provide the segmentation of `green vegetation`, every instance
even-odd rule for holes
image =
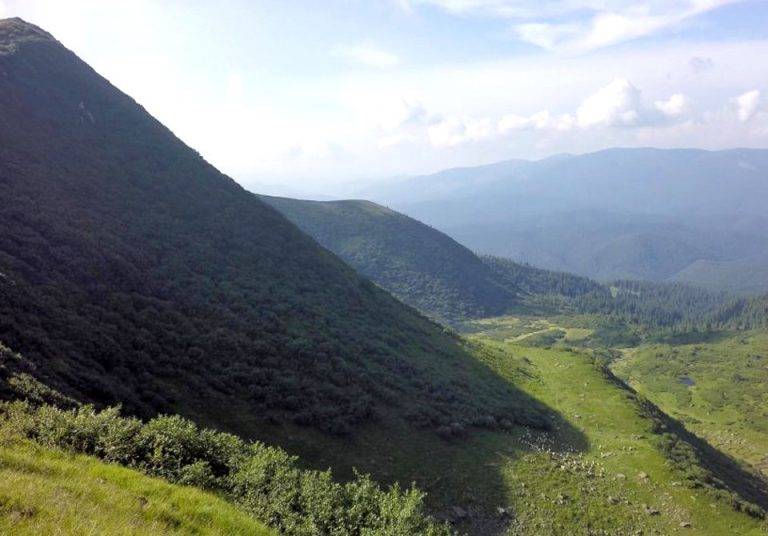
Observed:
[[[689,428],[725,453],[754,465],[768,475],[768,389],[768,333],[763,330],[735,333],[717,333],[696,341],[674,340],[625,350],[623,357],[612,364],[612,370],[666,412],[682,421]]]
[[[179,534],[263,536],[276,534],[244,512],[216,496],[187,486],[171,485],[159,479],[144,476],[135,471],[101,462],[91,457],[69,454],[46,448],[10,435],[3,429],[0,437],[0,533],[21,536],[64,534],[76,536],[97,534],[136,535]]]
[[[600,532],[630,534],[634,531],[673,533],[683,530],[681,524],[690,523],[697,534],[756,534],[767,527],[728,510],[732,507],[752,512],[749,503],[733,502],[731,493],[734,488],[766,506],[766,483],[744,471],[726,458],[688,435],[672,421],[616,382],[590,351],[568,351],[526,347],[522,343],[495,341],[480,333],[474,337],[498,349],[496,365],[502,375],[518,369],[526,372],[514,374],[515,382],[528,392],[557,411],[577,430],[585,436],[580,447],[569,452],[563,444],[575,444],[565,431],[538,440],[543,452],[526,454],[513,462],[499,462],[512,493],[521,533],[571,534]]]
[[[322,202],[264,196],[260,196],[262,200],[272,205],[321,244],[339,256],[360,273],[389,291],[400,300],[443,322],[454,322],[461,319],[497,316],[510,310],[518,301],[515,287],[498,281],[492,270],[470,251],[446,235],[409,217],[368,201],[349,200]]]
[[[96,456],[108,462],[121,464],[175,483],[191,485],[218,492],[260,520],[286,535],[334,534],[339,535],[390,534],[394,536],[449,534],[446,529],[430,521],[422,512],[422,494],[414,488],[403,492],[396,485],[384,492],[367,477],[358,477],[345,484],[334,483],[329,472],[304,471],[297,468],[295,459],[281,450],[256,443],[248,444],[233,435],[198,429],[192,422],[176,416],[157,417],[144,424],[136,419],[120,417],[116,409],[97,412],[88,406],[66,412],[50,406],[35,408],[25,403],[13,403],[2,408],[3,428],[45,446]]]
[[[285,535],[373,535],[448,534],[450,529],[427,513],[473,535],[671,533],[691,528],[700,534],[757,534],[765,529],[768,488],[761,477],[720,452],[621,383],[605,366],[613,361],[655,402],[667,379],[684,373],[698,413],[686,414],[684,395],[657,401],[707,438],[732,420],[753,440],[751,448],[725,450],[754,463],[766,432],[762,368],[762,339],[748,332],[742,350],[713,346],[711,330],[758,328],[768,319],[768,298],[736,299],[683,286],[620,281],[607,286],[580,277],[540,270],[497,258],[479,258],[444,235],[392,211],[363,201],[319,204],[270,199],[269,203],[295,207],[294,220],[385,288],[432,315],[454,321],[490,314],[518,315],[466,322],[466,340],[405,306],[310,239],[280,213],[228,179],[46,33],[17,19],[0,22],[0,341],[0,396],[3,401],[0,471],[13,485],[0,490],[0,528],[36,533],[61,523],[91,523],[109,532],[265,532],[253,519]],[[667,351],[690,356],[684,366],[652,362]],[[745,387],[739,397],[722,395],[724,377]],[[639,347],[617,363],[618,347]],[[726,364],[718,352],[736,356]]]
[[[768,298],[738,298],[677,283],[655,283],[625,280],[602,284],[587,278],[567,273],[545,270],[494,256],[478,257],[446,235],[409,217],[368,201],[343,201],[323,202],[261,196],[307,233],[365,275],[403,301],[442,321],[457,325],[467,320],[508,314],[569,315],[591,315],[599,318],[601,322],[640,327],[647,332],[678,332],[732,328],[741,329],[768,325]]]
[[[522,418],[529,410],[506,384],[481,371],[458,339],[362,277],[317,244],[277,212],[212,167],[142,109],[45,32],[18,19],[0,21],[0,147],[0,340],[26,358],[6,362],[4,366],[76,400],[105,406],[122,404],[128,414],[149,417],[163,411],[209,419],[217,406],[238,407],[242,417],[257,416],[263,424],[292,423],[343,436],[389,412],[407,416],[413,423],[435,429],[454,422],[466,427]]]
[[[329,473],[298,469],[296,460],[277,448],[245,443],[232,436],[200,429],[178,417],[161,417],[146,424],[118,416],[115,410],[96,412],[88,407],[67,411],[16,403],[6,407],[6,422],[16,434],[31,438],[38,444],[89,453],[166,479],[214,489],[267,524],[295,534],[323,534],[316,524],[335,521],[346,530],[365,525],[360,520],[387,520],[404,535],[441,529],[424,518],[419,491],[384,490],[355,474],[354,466],[385,482],[415,483],[429,493],[423,505],[440,517],[451,520],[458,531],[473,534],[547,534],[684,533],[690,525],[696,534],[763,534],[768,528],[761,519],[768,500],[765,484],[694,437],[615,380],[605,368],[600,354],[591,350],[544,349],[478,332],[472,336],[475,355],[483,364],[551,411],[552,430],[516,427],[504,433],[487,429],[465,437],[440,437],[426,431],[414,430],[404,422],[364,428],[352,439],[301,431],[291,443],[287,436],[297,432],[288,427],[271,439],[287,443],[293,451],[306,450],[302,463],[334,467],[337,475],[349,479],[346,484],[332,480]],[[561,330],[579,339],[585,332]],[[498,331],[503,321],[488,324]],[[352,522],[347,516],[349,511],[358,512]],[[389,515],[364,515],[385,510]],[[414,526],[435,528],[414,531]]]

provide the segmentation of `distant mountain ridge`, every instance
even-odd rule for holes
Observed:
[[[636,278],[656,281],[681,280],[723,289],[717,282],[727,278],[734,262],[742,270],[761,271],[761,259],[768,255],[768,222],[764,208],[768,200],[768,150],[752,149],[709,151],[690,149],[611,149],[583,155],[560,155],[539,161],[463,168],[410,179],[390,188],[386,186],[369,190],[370,198],[442,230],[474,251],[517,259],[549,269],[567,271],[607,281],[618,278]],[[744,286],[730,285],[729,290],[747,292],[768,290],[768,279],[763,277]],[[705,273],[685,269],[695,263],[708,263]]]

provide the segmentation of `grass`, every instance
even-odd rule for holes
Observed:
[[[427,503],[433,514],[452,521],[458,533],[494,536],[524,534],[580,535],[597,534],[652,534],[751,535],[768,534],[767,522],[735,510],[727,498],[704,487],[690,487],[684,470],[672,462],[663,448],[657,423],[630,390],[624,389],[596,363],[594,350],[570,346],[589,343],[594,333],[590,324],[510,317],[474,323],[474,333],[468,335],[478,369],[515,388],[521,399],[549,415],[554,426],[548,431],[517,427],[508,432],[475,429],[468,436],[445,441],[431,431],[415,429],[394,411],[350,438],[332,437],[308,428],[291,425],[264,426],[262,420],[246,418],[235,408],[214,417],[211,423],[250,437],[257,437],[300,455],[304,464],[321,469],[332,467],[336,476],[350,479],[357,468],[383,483],[416,484],[428,493]],[[0,533],[44,534],[62,525],[71,533],[89,534],[90,526],[100,533],[238,533],[242,523],[254,523],[214,496],[143,477],[134,472],[22,443],[0,449],[0,479],[13,485],[2,491],[4,514],[0,519]],[[725,355],[733,355],[733,345],[743,346],[744,360],[765,344],[764,334],[753,333],[743,340],[725,336],[704,344],[700,339],[686,346],[698,346],[696,356],[708,354],[701,346],[709,344]],[[547,334],[557,330],[563,332],[552,347],[532,345],[529,335]],[[699,372],[685,369],[699,388]],[[637,356],[651,350],[643,346]]]
[[[169,484],[161,480],[144,476],[135,471],[101,462],[91,457],[67,454],[38,446],[28,441],[5,438],[0,444],[0,535],[31,536],[60,534],[75,535],[154,535],[158,534],[239,535],[267,536],[276,534],[222,499],[194,488]]]
[[[658,447],[653,431],[653,422],[642,414],[630,392],[618,388],[602,374],[586,353],[520,347],[509,343],[493,342],[499,349],[513,356],[510,361],[527,360],[533,372],[521,387],[559,412],[585,439],[584,448],[571,451],[562,448],[562,443],[573,443],[558,432],[547,442],[503,466],[502,471],[511,493],[512,506],[518,513],[519,533],[584,534],[592,533],[629,534],[639,531],[669,534],[686,530],[680,525],[689,523],[697,534],[759,534],[764,528],[759,522],[733,511],[728,504],[714,500],[705,491],[686,488]]]
[[[613,371],[663,409],[685,423],[687,427],[721,450],[760,469],[768,475],[768,331],[750,331],[717,336],[692,342],[679,341],[663,344],[653,344],[625,350],[623,358],[613,364]]]
[[[377,426],[368,426],[352,439],[337,439],[287,425],[266,430],[231,414],[228,422],[246,436],[259,429],[261,437],[301,456],[304,463],[320,468],[332,467],[336,475],[351,476],[353,466],[385,483],[416,484],[428,493],[427,503],[436,515],[452,520],[458,532],[480,535],[525,534],[687,534],[767,534],[765,522],[734,510],[730,504],[704,488],[693,489],[685,484],[685,475],[675,469],[662,450],[655,424],[631,392],[616,385],[594,362],[591,349],[529,347],[525,340],[513,341],[526,332],[549,330],[553,326],[511,318],[475,323],[475,333],[467,337],[476,345],[474,353],[481,364],[549,412],[555,427],[547,432],[518,427],[507,433],[477,429],[468,437],[447,441],[428,431],[417,430],[391,415]],[[580,338],[587,333],[579,330],[570,336]]]

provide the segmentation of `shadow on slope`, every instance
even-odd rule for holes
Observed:
[[[514,385],[514,379],[525,375],[528,379],[536,377],[532,368],[518,363],[511,367],[502,362],[506,354],[486,346],[472,344],[462,358],[462,364],[474,379],[486,386],[501,390],[514,400],[516,405],[529,408],[547,419],[546,427],[515,426],[503,431],[475,427],[449,437],[442,436],[422,427],[415,427],[395,411],[386,414],[380,423],[365,425],[351,437],[341,438],[292,425],[265,425],[259,419],[238,410],[237,406],[225,406],[217,401],[199,401],[198,407],[189,411],[205,424],[225,428],[244,437],[278,445],[299,456],[302,464],[315,469],[332,468],[335,475],[345,479],[353,478],[356,470],[371,474],[378,482],[386,484],[397,482],[406,487],[413,483],[428,493],[427,503],[433,513],[439,517],[457,522],[457,527],[476,535],[504,535],[511,518],[499,515],[496,508],[510,505],[510,494],[515,493],[502,473],[502,468],[529,452],[547,450],[560,454],[588,451],[590,447],[587,436],[571,424],[557,411]],[[211,421],[205,421],[210,406],[222,408]],[[457,520],[455,506],[466,512],[467,517]],[[432,373],[439,374],[440,363],[435,360]],[[498,373],[499,367],[506,367],[504,375]]]
[[[712,446],[706,441],[687,430],[683,424],[662,411],[654,404],[640,395],[632,388],[615,375],[606,367],[602,367],[602,372],[609,381],[632,394],[646,416],[654,422],[655,433],[659,435],[661,449],[676,469],[682,473],[690,486],[697,488],[704,487],[730,502],[735,509],[756,517],[765,518],[768,511],[768,482],[758,474],[748,470],[736,460]]]

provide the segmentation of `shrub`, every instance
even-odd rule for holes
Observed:
[[[398,485],[383,490],[367,476],[358,475],[350,482],[342,484],[334,481],[331,473],[298,469],[297,459],[280,449],[257,443],[248,443],[233,435],[199,428],[190,421],[178,416],[161,416],[144,423],[134,418],[122,418],[117,407],[98,412],[88,405],[68,411],[49,406],[34,407],[24,401],[0,405],[0,430],[32,439],[44,445],[97,456],[105,460],[135,467],[149,474],[163,477],[172,482],[206,488],[221,493],[263,522],[289,536],[329,535],[338,536],[408,536],[412,535],[447,536],[450,532],[447,526],[436,523],[423,512],[424,494],[414,488],[403,491]],[[451,433],[461,433],[461,425],[455,424]]]

